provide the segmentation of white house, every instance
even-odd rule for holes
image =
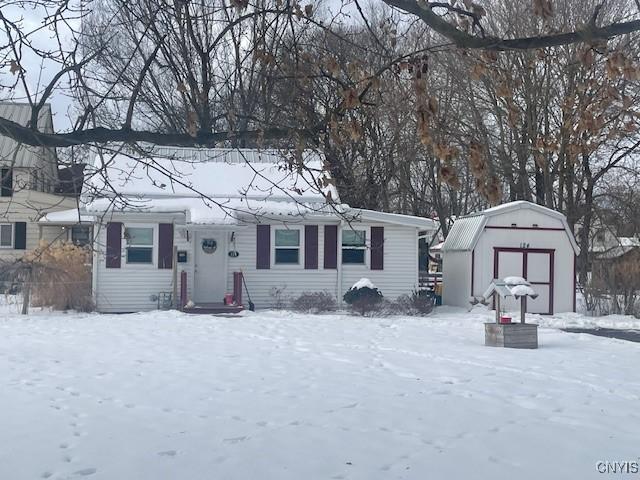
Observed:
[[[362,277],[369,277],[389,299],[418,289],[418,231],[436,231],[435,222],[424,218],[351,208],[339,203],[339,195],[322,169],[322,158],[305,151],[304,169],[290,159],[290,154],[276,151],[171,149],[169,156],[157,149],[153,160],[117,155],[107,160],[105,166],[90,173],[89,194],[81,210],[50,214],[42,221],[50,224],[71,225],[79,216],[93,223],[96,236],[93,261],[93,287],[97,310],[105,312],[122,312],[154,309],[170,293],[197,305],[220,305],[225,294],[243,294],[246,301],[248,290],[257,308],[269,307],[307,292],[327,291],[339,300],[352,284]],[[238,272],[242,272],[247,289],[242,289]],[[326,201],[328,191],[333,201]]]
[[[481,297],[493,279],[517,276],[527,279],[539,295],[535,300],[527,299],[527,312],[550,314],[558,312],[575,311],[576,292],[575,277],[575,263],[579,249],[563,214],[545,207],[525,201],[515,201],[457,219],[447,237],[442,248],[443,260],[443,304],[468,307],[471,297]],[[518,310],[517,305],[506,304],[506,310]]]

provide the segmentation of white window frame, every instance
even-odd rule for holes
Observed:
[[[304,226],[272,226],[271,231],[271,266],[277,268],[292,268],[297,269],[304,266],[304,261],[303,257],[304,253]],[[288,249],[297,248],[292,246],[288,246],[276,247],[276,231],[278,230],[289,230],[287,231],[295,230],[299,232],[298,257],[298,263],[276,263],[276,250],[279,248]]]
[[[362,226],[363,227],[346,227],[341,229],[340,240],[340,262],[343,267],[350,268],[369,267],[369,254],[370,228]],[[364,244],[363,246],[343,246],[343,234],[348,231],[364,231],[365,235]],[[345,263],[343,254],[345,249],[356,250],[364,250],[363,263]]]
[[[158,242],[157,235],[158,237],[157,224],[141,223],[124,223],[122,232],[123,238],[121,254],[124,259],[124,264],[131,268],[155,268],[157,265],[156,251]],[[129,262],[128,259],[128,247],[149,247],[149,245],[130,245],[126,237],[126,230],[129,228],[143,228],[152,230],[151,259],[151,263]]]
[[[14,224],[10,223],[0,223],[0,227],[7,226],[9,226],[11,230],[11,241],[10,245],[0,245],[0,249],[13,249],[15,244],[15,231]]]

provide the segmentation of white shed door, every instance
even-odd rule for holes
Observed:
[[[194,303],[222,303],[226,288],[226,253],[225,234],[221,232],[210,233],[206,232],[197,232],[195,239],[195,272],[194,276],[193,299]]]
[[[525,277],[525,273],[523,269],[524,265],[524,253],[520,251],[515,252],[511,251],[497,251],[497,266],[498,270],[497,274],[497,278],[502,279],[509,276]],[[501,299],[501,309],[506,312],[520,311],[520,301],[513,298]]]
[[[552,292],[552,280],[553,266],[552,268],[553,254],[550,252],[526,252],[526,267],[527,271],[525,277],[532,285],[533,288],[539,296],[535,299],[527,299],[527,311],[533,313],[541,313],[548,314],[552,313],[553,309],[551,296]]]
[[[494,277],[502,279],[508,276],[521,276],[530,282],[533,288],[539,296],[535,300],[527,298],[527,312],[532,313],[549,314],[553,313],[553,260],[554,256],[552,250],[511,249],[499,249],[495,249]],[[503,303],[503,310],[508,311],[519,311],[520,307],[519,302],[514,299],[506,299]]]

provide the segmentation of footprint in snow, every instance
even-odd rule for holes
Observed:
[[[44,479],[51,477],[53,474],[53,473],[49,471],[46,471],[41,474],[41,478],[45,478]]]
[[[228,443],[234,444],[243,442],[249,439],[251,437],[247,436],[241,436],[237,437],[227,438],[223,439],[223,442]]]
[[[87,476],[95,474],[97,471],[97,469],[95,468],[86,468],[84,469],[79,470],[73,473],[76,475],[81,476]]]
[[[176,456],[177,452],[176,450],[166,450],[168,451],[163,451],[156,453],[160,456],[172,457]]]

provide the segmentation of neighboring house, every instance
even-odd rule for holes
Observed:
[[[624,256],[633,250],[640,249],[640,238],[636,237],[620,237],[616,236],[608,229],[599,230],[592,240],[592,246],[590,250],[593,261],[617,258]]]
[[[305,169],[287,168],[286,154],[275,151],[213,149],[156,149],[153,162],[148,159],[133,160],[123,155],[113,156],[101,172],[90,172],[89,190],[97,193],[86,199],[80,210],[47,215],[42,223],[71,226],[78,215],[94,224],[96,239],[93,261],[93,288],[97,310],[105,312],[121,312],[155,309],[171,294],[184,289],[184,298],[198,305],[221,304],[226,293],[238,292],[241,271],[253,302],[260,308],[275,306],[307,292],[327,292],[339,299],[361,277],[370,278],[389,299],[418,289],[418,232],[436,230],[435,222],[424,218],[351,208],[339,203],[339,194],[322,172],[322,159],[305,151]],[[325,200],[329,191],[333,202]]]
[[[456,219],[441,249],[443,258],[443,304],[468,307],[471,297],[481,297],[493,280],[513,276],[523,277],[529,281],[539,296],[535,300],[527,299],[527,312],[550,314],[558,312],[575,311],[576,291],[575,261],[579,251],[578,246],[563,214],[545,207],[526,201],[516,201],[488,209],[484,211]],[[507,302],[506,309],[519,310],[518,304]]]
[[[58,185],[58,168],[55,150],[42,147],[33,147],[20,144],[6,136],[0,136],[0,261],[18,259],[28,250],[36,248],[42,240],[49,242],[61,239],[70,240],[70,233],[59,226],[43,228],[38,223],[39,218],[48,213],[73,208],[77,203],[74,197],[55,193]],[[28,104],[0,102],[0,117],[6,118],[22,125],[27,125],[30,119],[31,109]],[[45,132],[53,132],[52,116],[50,106],[46,104],[40,113],[39,128]]]
[[[590,278],[594,287],[599,288],[608,288],[614,291],[620,289],[624,286],[635,289],[640,285],[640,239],[636,237],[616,237],[607,229],[607,233],[597,237],[593,243],[591,261],[592,261]]]

